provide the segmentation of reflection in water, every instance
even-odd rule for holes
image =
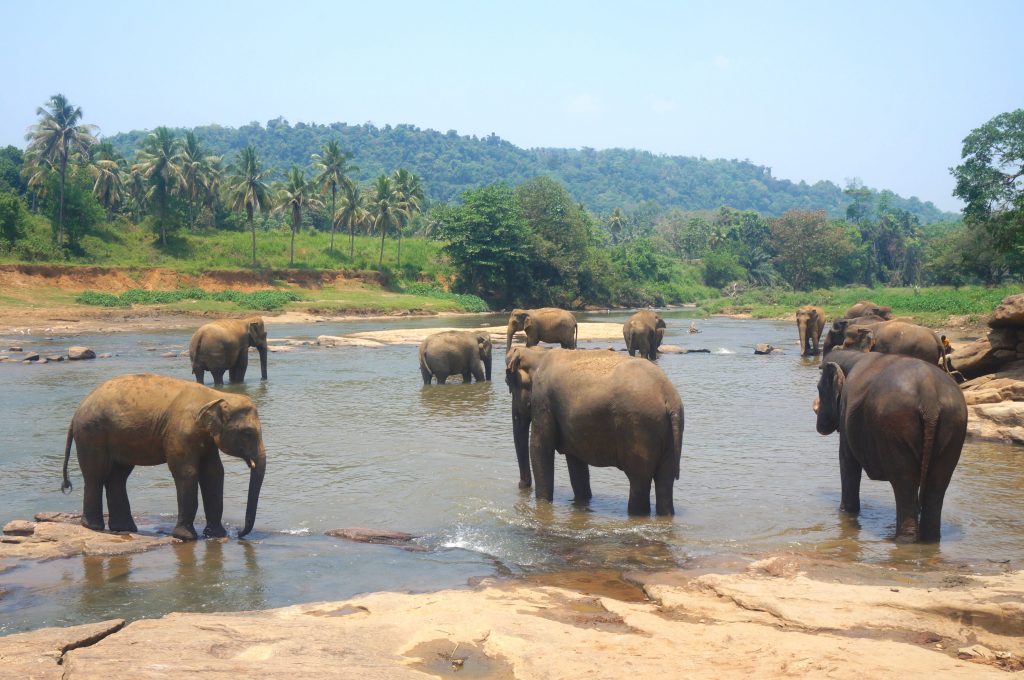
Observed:
[[[222,389],[250,396],[259,406],[269,466],[251,541],[199,541],[126,557],[61,560],[0,572],[0,633],[116,617],[156,616],[169,611],[246,609],[339,598],[375,590],[422,590],[460,585],[472,576],[561,572],[571,568],[648,569],[782,549],[818,552],[844,559],[922,568],[941,564],[1024,559],[1024,449],[969,441],[945,498],[940,545],[898,546],[892,542],[895,504],[889,483],[863,481],[859,517],[839,512],[838,436],[818,436],[810,403],[816,395],[820,357],[798,357],[792,322],[706,319],[698,337],[687,334],[689,315],[666,310],[667,344],[707,347],[715,354],[662,355],[657,362],[677,387],[687,407],[680,478],[673,487],[677,515],[670,519],[628,517],[628,480],[619,469],[592,468],[593,500],[575,508],[564,461],[557,459],[553,503],[537,503],[531,490],[519,491],[506,385],[501,381],[424,387],[417,367],[417,346],[324,349],[302,348],[272,356],[266,383],[250,368],[247,382]],[[116,355],[108,360],[40,366],[0,364],[0,495],[6,520],[45,510],[80,511],[82,480],[72,457],[73,494],[58,492],[67,422],[85,394],[112,375],[150,371],[191,380],[187,358],[164,359],[142,347],[185,348],[192,329],[157,333],[82,336],[74,342]],[[128,486],[134,509],[171,527],[177,511],[174,483],[165,465],[135,469]],[[306,338],[381,328],[501,325],[505,318],[449,317],[283,327],[275,334]],[[358,526],[409,531],[431,551],[418,553],[339,541],[322,536],[327,529]],[[233,528],[242,525],[249,470],[236,459],[225,457],[225,522]],[[787,349],[781,357],[754,356],[752,346],[762,341]],[[628,313],[599,314],[597,321],[622,322]],[[621,348],[621,338],[593,344]],[[498,368],[504,363],[500,347],[493,360]]]
[[[444,418],[462,417],[467,418],[477,417],[486,411],[491,400],[493,388],[491,382],[485,381],[463,384],[456,382],[443,385],[422,385],[419,396],[423,411],[428,415],[434,415]]]

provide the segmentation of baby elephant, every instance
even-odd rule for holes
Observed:
[[[450,375],[461,375],[464,383],[469,383],[472,377],[478,381],[491,380],[492,360],[492,348],[490,332],[485,331],[444,331],[430,335],[424,339],[419,348],[419,364],[424,383],[428,386],[435,377],[438,384],[444,384]]]
[[[652,310],[642,310],[633,314],[623,325],[623,332],[626,348],[630,356],[634,356],[638,350],[642,357],[652,360],[657,359],[658,349],[662,342],[666,326],[662,317]]]
[[[207,524],[203,535],[222,538],[227,533],[222,524],[224,469],[218,451],[244,460],[251,469],[244,527],[237,536],[246,536],[253,527],[267,460],[255,404],[246,396],[219,392],[190,381],[150,374],[120,376],[103,383],[84,398],[75,413],[68,431],[64,462],[62,491],[71,490],[67,469],[72,443],[76,443],[78,460],[84,480],[83,525],[98,531],[104,528],[102,497],[106,488],[110,530],[136,532],[125,485],[134,467],[167,464],[175,481],[178,503],[178,521],[171,535],[187,541],[198,537],[193,526],[197,511],[199,490],[202,494]]]
[[[230,319],[217,320],[204,325],[195,332],[190,341],[189,348],[193,373],[200,384],[204,383],[204,371],[210,371],[213,376],[215,385],[223,385],[223,373],[228,370],[230,383],[243,382],[248,364],[248,349],[255,346],[259,354],[262,380],[267,380],[267,335],[262,317],[254,316],[242,320]]]

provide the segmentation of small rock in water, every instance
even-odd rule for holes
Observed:
[[[14,352],[19,353],[23,351],[23,348],[20,346],[12,346],[7,350],[10,352]]]
[[[36,352],[30,352],[24,355],[23,362],[34,362],[40,360],[40,355]]]
[[[95,353],[91,348],[80,346],[74,346],[69,348],[68,355],[69,360],[87,360],[97,358]]]
[[[178,354],[177,353],[172,351],[173,352],[165,352],[160,354],[161,357],[166,358],[177,358]]]
[[[357,542],[395,545],[409,542],[416,537],[411,534],[399,531],[383,530],[364,528],[344,528],[326,531],[326,535],[334,537],[343,538]]]
[[[111,358],[113,354],[109,353],[102,353],[98,355],[98,358],[104,359],[107,358]]]
[[[45,358],[49,361],[56,362],[60,362],[65,361],[65,357],[62,355],[47,355]]]
[[[783,350],[772,345],[767,343],[760,343],[755,346],[754,353],[758,355],[763,355],[779,353],[779,354],[783,353]]]

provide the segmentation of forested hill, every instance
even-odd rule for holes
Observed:
[[[391,126],[289,123],[280,118],[263,125],[254,122],[236,129],[214,125],[199,127],[194,130],[209,151],[231,161],[237,151],[252,143],[278,178],[293,164],[308,168],[312,153],[318,153],[325,142],[335,138],[360,169],[356,176],[363,182],[401,167],[421,175],[430,200],[450,201],[466,190],[497,182],[515,185],[538,175],[548,175],[563,182],[574,198],[593,211],[606,214],[615,208],[630,210],[643,205],[689,210],[716,209],[724,205],[778,216],[790,208],[824,209],[832,216],[843,216],[850,201],[839,186],[823,180],[812,185],[774,178],[769,168],[744,161],[658,155],[643,151],[619,149],[522,149],[492,134],[484,138],[420,129],[411,125]],[[931,203],[890,195],[890,204],[916,215],[925,223],[959,217],[942,211]],[[131,158],[147,131],[132,131],[107,138],[125,156]]]

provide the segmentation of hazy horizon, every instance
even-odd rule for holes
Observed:
[[[775,177],[810,183],[858,178],[866,185],[931,202],[945,210],[959,210],[948,169],[959,162],[962,138],[997,114],[1022,107],[1024,76],[1015,50],[1024,4],[1010,1],[981,2],[968,8],[951,2],[868,3],[852,7],[791,2],[779,7],[744,2],[716,7],[650,2],[623,11],[617,4],[525,2],[514,9],[455,1],[436,8],[395,2],[386,9],[316,3],[285,9],[271,3],[234,1],[208,5],[183,1],[170,13],[161,5],[122,8],[111,3],[86,16],[64,11],[77,5],[2,5],[0,13],[11,34],[0,46],[0,55],[11,66],[0,116],[0,145],[25,146],[24,132],[36,120],[35,109],[56,92],[64,93],[105,136],[163,125],[183,127],[211,124],[235,127],[282,117],[292,123],[406,125],[481,137],[493,133],[521,148],[634,148],[666,155],[747,160],[771,168]],[[66,50],[45,49],[57,37]]]

